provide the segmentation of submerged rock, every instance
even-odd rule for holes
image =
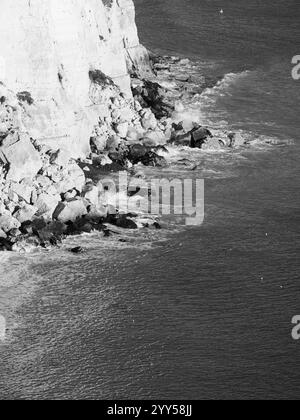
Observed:
[[[153,151],[151,147],[140,144],[139,144],[132,146],[129,150],[128,159],[135,165],[141,163],[146,166],[162,167],[167,165],[167,163],[164,157],[160,156],[154,151]]]
[[[138,227],[136,223],[133,220],[129,219],[126,215],[122,215],[117,219],[116,226],[125,229],[135,230],[139,228]]]
[[[0,236],[0,251],[12,251],[12,249],[13,243],[10,241],[4,238],[1,238]]]
[[[76,254],[80,254],[84,253],[84,249],[81,247],[80,246],[70,249],[70,252]]]

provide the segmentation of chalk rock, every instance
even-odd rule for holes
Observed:
[[[107,138],[103,136],[96,136],[91,138],[91,145],[95,147],[97,152],[100,153],[102,153],[105,149],[107,145]]]
[[[95,186],[90,186],[90,188],[86,188],[86,190],[84,194],[84,198],[90,202],[92,204],[97,207],[99,204],[99,191],[97,187]]]
[[[14,193],[21,199],[29,203],[31,202],[32,192],[32,187],[29,186],[22,182],[21,184],[13,183],[12,182],[10,188],[13,193]]]
[[[127,135],[129,127],[129,123],[127,122],[123,122],[115,125],[115,130],[119,137],[125,139]]]
[[[133,144],[138,143],[138,142],[140,138],[140,134],[135,128],[131,127],[129,127],[127,134],[127,135],[126,139],[128,143]]]
[[[18,229],[21,225],[21,224],[16,218],[11,215],[7,213],[0,216],[0,229],[6,233],[13,229]]]
[[[149,131],[146,133],[146,137],[142,140],[143,145],[151,147],[155,147],[157,146],[166,144],[166,139],[162,131],[158,130],[154,131]]]
[[[53,218],[60,221],[64,223],[71,221],[73,222],[77,219],[87,214],[87,211],[85,206],[82,200],[75,200],[65,203],[59,203],[54,213]]]
[[[142,119],[142,125],[144,129],[149,130],[155,130],[157,127],[157,121],[153,113],[150,111],[145,114]]]
[[[7,179],[12,181],[19,182],[24,178],[28,178],[32,179],[39,171],[42,168],[43,164],[39,154],[32,144],[30,140],[29,136],[23,134],[19,136],[18,141],[13,144],[3,146],[1,150],[7,161],[9,165],[9,170],[7,175]]]
[[[58,204],[61,200],[61,198],[59,194],[53,195],[51,195],[45,192],[38,196],[37,203],[36,201],[35,206],[37,209],[36,215],[38,216],[42,216],[45,218],[52,218],[52,216]]]
[[[1,229],[0,230],[0,238],[7,238],[7,236],[5,232]]]
[[[71,150],[63,149],[59,149],[59,150],[51,154],[50,159],[50,164],[54,164],[59,166],[60,167],[66,167],[70,160],[72,155],[72,151]]]
[[[58,193],[61,194],[65,193],[73,189],[75,189],[80,192],[81,192],[85,184],[85,175],[82,169],[74,162],[68,165],[66,169],[66,173],[62,175],[62,179],[54,185]]]
[[[23,223],[31,220],[38,210],[38,208],[37,207],[26,204],[18,210],[13,216],[22,224]]]

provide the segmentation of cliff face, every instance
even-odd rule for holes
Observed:
[[[64,147],[69,149],[76,158],[89,151],[89,141],[94,127],[107,104],[98,85],[96,90],[93,75],[100,71],[110,78],[129,99],[131,96],[129,71],[133,70],[141,74],[148,71],[147,64],[147,53],[139,43],[135,21],[133,0],[13,0],[2,0],[0,18],[0,52],[3,70],[0,79],[4,86],[20,96],[23,101],[19,117],[19,128],[41,144],[47,144],[54,148]]]

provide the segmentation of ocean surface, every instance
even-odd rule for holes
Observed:
[[[153,171],[152,176],[205,178],[205,221],[200,227],[186,228],[174,218],[168,218],[167,228],[158,233],[148,232],[139,237],[129,236],[127,244],[100,240],[95,236],[71,240],[86,246],[87,252],[79,257],[67,253],[68,242],[63,249],[46,254],[15,257],[12,262],[2,257],[0,284],[6,295],[0,297],[0,307],[7,317],[10,331],[6,342],[0,346],[0,398],[83,398],[240,399],[244,398],[275,399],[300,398],[300,343],[291,339],[292,317],[300,314],[300,230],[299,160],[300,156],[300,83],[291,78],[292,57],[300,53],[300,8],[297,0],[135,0],[141,41],[151,50],[158,53],[190,58],[196,62],[208,81],[218,80],[217,86],[207,88],[191,106],[191,113],[198,113],[201,121],[219,129],[238,130],[254,140],[254,145],[238,152],[212,153],[181,151],[182,156],[198,166],[193,172],[176,163],[163,173]]]

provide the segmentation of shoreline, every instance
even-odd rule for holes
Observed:
[[[121,244],[130,245],[126,239],[127,232],[141,238],[145,229],[158,238],[164,225],[159,215],[139,214],[123,214],[116,209],[112,209],[106,193],[97,186],[98,182],[107,177],[115,178],[119,172],[126,171],[129,181],[146,179],[145,169],[173,168],[168,159],[171,150],[190,149],[202,149],[204,153],[222,153],[243,147],[247,140],[237,135],[237,144],[233,141],[235,137],[229,137],[228,133],[213,135],[213,129],[202,127],[193,118],[184,107],[183,102],[187,103],[206,89],[205,80],[201,75],[195,76],[196,69],[190,60],[174,57],[152,57],[154,76],[151,81],[144,81],[136,78],[132,79],[133,91],[135,113],[140,119],[139,123],[143,128],[142,138],[137,130],[132,130],[128,121],[123,122],[103,121],[102,127],[109,125],[116,132],[125,127],[116,126],[117,122],[125,126],[130,136],[129,140],[114,136],[112,145],[103,147],[100,133],[91,138],[92,153],[87,159],[77,160],[70,159],[67,151],[46,149],[33,143],[35,151],[43,162],[43,167],[34,178],[37,193],[26,183],[20,182],[23,190],[17,189],[12,194],[9,190],[7,197],[17,201],[19,221],[14,212],[6,215],[10,218],[6,232],[0,229],[0,241],[1,257],[8,261],[13,257],[31,265],[39,252],[63,249],[74,237],[76,244],[66,250],[76,255],[84,253],[85,249],[80,242],[81,235],[92,235],[94,231],[100,240],[115,240]],[[7,291],[6,279],[0,287],[2,298],[9,298],[8,312],[13,311],[22,300],[23,292],[18,293],[18,286],[25,281],[18,278],[12,281],[10,287],[15,289],[15,294],[11,297]],[[126,101],[119,95],[111,113],[115,116],[121,104]],[[127,193],[127,198],[140,194],[138,188],[135,192]],[[40,217],[30,213],[39,207]],[[66,167],[68,168],[60,179],[58,174]],[[62,188],[59,195],[56,189],[58,184]],[[2,186],[5,178],[2,172]],[[24,253],[29,255],[29,259],[24,257]],[[44,199],[35,198],[37,194]]]
[[[19,142],[24,143],[25,152],[31,151],[34,155],[33,162],[25,163],[29,168],[12,168],[12,163],[8,172],[2,167],[0,195],[0,204],[2,197],[0,224],[0,249],[8,251],[25,251],[40,247],[57,246],[65,236],[96,230],[108,236],[107,223],[126,229],[138,229],[138,219],[136,214],[122,214],[119,208],[111,209],[110,203],[103,188],[96,185],[101,179],[119,171],[126,171],[131,180],[144,178],[143,168],[148,167],[164,168],[168,166],[166,158],[169,152],[168,147],[188,147],[205,151],[220,152],[244,146],[247,142],[239,133],[213,134],[213,130],[202,126],[190,115],[183,104],[191,100],[205,89],[205,78],[195,72],[193,63],[188,59],[182,59],[175,57],[154,57],[152,54],[151,58],[154,75],[152,79],[140,79],[132,77],[133,101],[125,100],[116,87],[109,81],[101,81],[105,95],[114,94],[110,107],[110,116],[103,117],[91,138],[91,153],[87,159],[75,160],[71,158],[68,150],[63,149],[53,150],[49,147],[40,145],[23,135]],[[12,137],[22,136],[14,131],[5,134],[4,143],[13,141]],[[155,228],[160,228],[157,219],[153,224]],[[132,192],[131,197],[139,192]],[[34,176],[31,182],[29,175]]]

